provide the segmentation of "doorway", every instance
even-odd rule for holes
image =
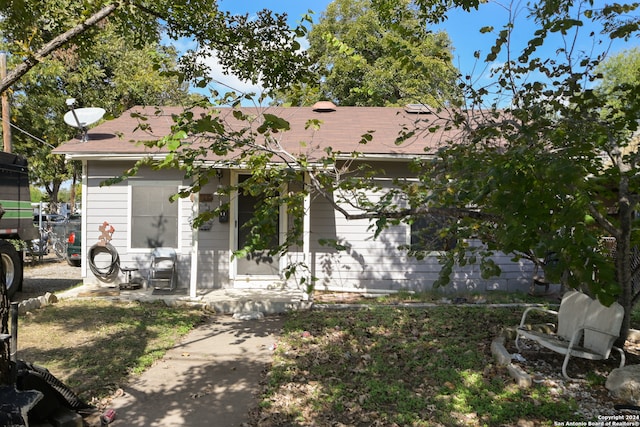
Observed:
[[[263,250],[253,252],[242,258],[236,258],[236,275],[239,277],[251,277],[257,279],[268,279],[279,278],[279,265],[280,257],[277,255],[269,255],[267,250]],[[250,220],[254,217],[256,206],[261,200],[260,196],[251,195],[239,190],[237,193],[236,203],[237,203],[235,227],[235,250],[241,249],[248,243],[251,232],[249,225]],[[271,241],[270,247],[274,247],[278,245],[280,232],[280,213],[278,211],[273,217],[275,232],[269,237]],[[249,175],[238,175],[238,184],[240,184],[248,179]]]

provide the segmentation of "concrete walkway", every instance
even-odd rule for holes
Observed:
[[[282,328],[283,320],[280,316],[274,315],[255,320],[239,320],[227,315],[216,315],[184,337],[180,344],[170,350],[164,358],[131,382],[124,390],[124,395],[115,399],[111,406],[116,412],[116,420],[110,425],[137,427],[170,426],[203,427],[216,426],[235,427],[247,422],[249,410],[256,405],[261,373],[271,360],[273,347]]]
[[[190,305],[200,307],[214,313],[205,324],[199,326],[186,335],[180,343],[168,351],[162,359],[123,388],[124,394],[114,399],[110,407],[116,410],[116,419],[109,425],[126,427],[204,427],[214,426],[239,427],[248,421],[248,412],[257,404],[262,372],[272,360],[273,347],[285,321],[278,314],[293,310],[310,308],[311,303],[305,300],[302,292],[287,290],[224,289],[206,292],[191,298],[182,290],[171,292],[158,292],[151,289],[123,290],[113,287],[84,285],[55,295],[59,298],[107,298],[115,300],[163,301],[170,306]],[[230,315],[237,313],[252,314],[258,312],[267,315],[259,319],[239,320]]]

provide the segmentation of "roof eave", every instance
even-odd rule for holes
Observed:
[[[161,160],[165,158],[168,153],[156,153],[152,154],[146,153],[81,153],[67,152],[63,153],[68,160],[81,160],[118,161],[136,161],[149,158],[153,160]],[[377,161],[406,162],[417,158],[426,159],[434,159],[437,157],[433,154],[425,153],[421,154],[413,153],[402,154],[396,153],[391,154],[373,153],[359,153],[356,159],[363,159]],[[350,153],[342,153],[337,156],[337,160],[350,160],[355,157]],[[210,163],[220,163],[220,160],[215,160]]]
[[[114,161],[136,161],[148,158],[160,160],[166,157],[166,153],[150,154],[135,154],[129,153],[125,154],[111,153],[63,153],[58,154],[63,154],[67,160],[80,160],[78,161],[89,160]]]
[[[437,157],[433,154],[425,153],[408,153],[404,154],[394,153],[389,154],[373,153],[359,153],[356,159],[363,159],[379,161],[407,161],[412,160],[417,158],[426,159],[434,159]],[[351,153],[344,153],[337,156],[337,159],[342,160],[350,160],[355,158]]]

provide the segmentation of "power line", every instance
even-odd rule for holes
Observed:
[[[56,147],[39,138],[24,130],[12,123],[10,123],[10,126],[23,133],[35,140],[39,142],[48,146],[53,149],[56,148]]]

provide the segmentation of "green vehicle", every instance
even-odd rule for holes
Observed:
[[[38,230],[33,223],[33,213],[30,196],[27,160],[19,156],[10,153],[0,152],[0,253],[1,267],[0,274],[5,274],[7,293],[9,298],[22,287],[23,271],[23,253],[16,248],[27,246],[19,241],[27,242],[40,237]]]
[[[81,266],[81,216],[76,214],[72,214],[67,221],[66,226],[67,247],[66,252],[66,257],[68,264],[77,267]]]

